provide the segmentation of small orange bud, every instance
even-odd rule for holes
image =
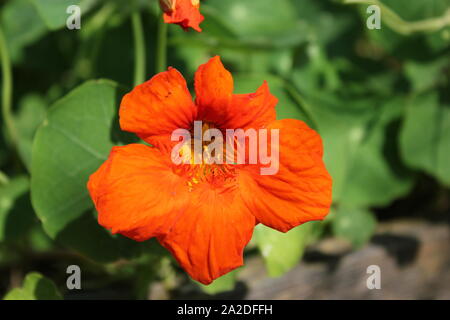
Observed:
[[[185,31],[191,28],[199,32],[201,32],[200,24],[204,19],[203,15],[200,12],[200,0],[159,0],[160,6],[164,14],[164,23],[172,23],[180,25]]]

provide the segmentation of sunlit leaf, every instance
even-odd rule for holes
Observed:
[[[286,233],[283,233],[260,224],[255,228],[254,235],[254,239],[265,262],[268,274],[273,277],[281,276],[282,275],[297,265],[303,255],[305,247],[308,243],[309,237],[312,230],[312,223],[307,223],[290,230]]]
[[[35,272],[27,274],[24,280],[23,288],[16,288],[10,291],[4,298],[4,300],[61,300],[62,296],[59,292],[54,283],[40,274]]]
[[[19,109],[16,115],[16,125],[20,138],[18,147],[20,155],[23,161],[28,168],[31,166],[31,159],[32,145],[35,132],[44,119],[46,114],[46,101],[41,96],[32,94],[24,97],[19,104]]]
[[[346,207],[341,207],[337,210],[336,210],[331,221],[332,223],[332,228],[334,235],[347,240],[355,247],[360,247],[369,241],[369,240],[374,233],[376,225],[376,220],[374,216],[370,211],[362,209],[357,209]]]
[[[413,168],[421,169],[434,176],[443,184],[450,186],[450,165],[450,106],[446,105],[440,104],[438,95],[435,93],[428,93],[419,96],[412,100],[407,109],[401,135],[401,149],[404,161]]]
[[[212,295],[224,292],[233,290],[235,286],[237,273],[237,270],[230,272],[218,278],[212,283],[209,285],[203,285],[199,283],[198,284],[203,291],[208,294]]]
[[[133,254],[131,248],[127,249],[127,245],[134,246],[134,242],[120,237],[111,237],[108,232],[98,225],[93,214],[93,204],[89,196],[86,185],[89,177],[106,159],[111,149],[115,144],[119,144],[126,135],[122,134],[118,127],[117,114],[118,106],[122,93],[114,82],[104,80],[88,82],[75,89],[49,109],[46,120],[37,132],[33,147],[31,188],[33,205],[43,225],[44,229],[51,237],[96,259],[106,261],[117,259],[122,254]]]

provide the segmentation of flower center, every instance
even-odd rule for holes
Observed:
[[[225,158],[226,154],[225,146],[222,131],[211,123],[196,121],[190,131],[191,137],[190,141],[183,146],[180,150],[180,157],[184,160],[183,164],[179,165],[177,169],[178,173],[183,175],[187,178],[186,183],[191,192],[197,185],[203,182],[207,182],[214,187],[222,187],[227,184],[234,181],[236,171],[233,165],[226,162]]]

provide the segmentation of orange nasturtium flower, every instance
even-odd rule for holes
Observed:
[[[200,6],[200,0],[159,0],[160,6],[164,13],[163,16],[165,23],[172,23],[180,25],[184,29],[192,28],[200,33],[202,30],[199,25],[204,19],[204,16],[199,12]]]
[[[252,235],[255,225],[260,223],[283,232],[308,221],[322,220],[330,209],[332,180],[322,161],[323,151],[321,137],[302,121],[290,119],[276,120],[275,107],[278,101],[270,92],[266,82],[253,94],[233,94],[233,78],[217,56],[198,68],[195,77],[195,87],[196,99],[193,101],[184,78],[175,68],[170,68],[135,88],[123,97],[120,108],[120,125],[122,130],[134,133],[152,146],[137,144],[114,147],[108,158],[89,179],[88,188],[99,215],[98,220],[103,227],[137,241],[142,241],[155,237],[170,252],[193,279],[206,284],[243,264],[243,252]],[[192,130],[194,121],[198,120],[220,130],[231,129],[279,129],[279,171],[273,175],[260,175],[261,164],[196,164],[184,163],[176,165],[171,159],[171,151],[175,142],[170,141],[173,130],[181,128]]]

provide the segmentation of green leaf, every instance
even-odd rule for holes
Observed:
[[[315,122],[318,124],[318,131],[323,140],[324,146],[324,160],[327,168],[333,179],[333,200],[338,202],[342,198],[347,180],[351,178],[352,173],[351,168],[358,149],[367,134],[369,121],[372,119],[374,113],[373,106],[373,101],[367,100],[361,100],[345,101],[334,96],[325,94],[310,94],[306,97],[311,107]]]
[[[87,13],[97,0],[30,0],[34,5],[49,29],[55,30],[60,28],[66,25],[66,21],[69,15],[66,11],[68,7],[72,5],[76,5],[80,6],[82,16]]]
[[[25,47],[33,43],[45,34],[47,28],[31,3],[27,0],[17,0],[13,1],[8,1],[2,9],[0,22],[1,26],[4,31],[6,40],[7,41],[12,61],[18,61],[22,58]]]
[[[297,14],[302,25],[302,32],[309,41],[324,45],[335,39],[347,29],[351,24],[353,18],[348,12],[338,11],[331,5],[325,1],[295,0],[291,0],[292,4],[296,7]]]
[[[340,203],[355,207],[382,206],[387,205],[393,200],[404,195],[410,190],[413,185],[413,180],[410,174],[402,165],[398,152],[398,147],[397,142],[399,122],[402,114],[404,103],[404,99],[394,99],[383,105],[380,105],[381,109],[377,114],[377,118],[371,123],[366,137],[361,143],[353,157],[343,189]]]
[[[233,290],[235,286],[237,274],[237,270],[234,270],[218,278],[212,283],[208,285],[204,285],[200,283],[196,282],[202,290],[203,291],[208,294],[213,295],[218,294],[224,292]]]
[[[13,179],[6,184],[0,187],[0,242],[15,240],[24,235],[30,228],[34,221],[34,217],[29,198],[29,179],[25,176],[20,176]]]
[[[393,200],[409,191],[412,186],[412,179],[408,172],[401,163],[395,138],[398,133],[398,123],[401,117],[404,103],[402,99],[394,99],[387,103],[376,98],[345,98],[323,92],[319,94],[315,88],[302,87],[308,92],[305,98],[310,106],[312,117],[323,140],[324,146],[324,162],[333,179],[333,202],[338,203],[343,203],[354,207],[377,206],[387,205]]]
[[[440,59],[436,59],[430,62],[426,63],[421,63],[413,61],[410,61],[405,64],[405,73],[412,86],[412,89],[416,92],[422,92],[432,88],[432,87],[441,82],[445,81],[445,75],[444,71],[446,67],[450,65],[450,62],[447,56]]]
[[[19,103],[19,109],[16,115],[16,127],[20,137],[18,146],[20,155],[27,168],[30,168],[31,164],[31,160],[32,144],[35,132],[44,119],[46,114],[46,101],[39,95],[35,94],[31,94],[24,97]]]
[[[118,129],[117,110],[122,93],[114,82],[106,80],[88,81],[51,106],[43,124],[36,133],[32,155],[32,177],[31,182],[32,202],[38,216],[42,222],[44,230],[53,238],[88,255],[94,259],[102,261],[112,261],[124,254],[131,255],[134,247],[138,248],[137,244],[122,237],[113,237],[104,229],[97,224],[93,211],[93,204],[88,193],[86,185],[89,177],[107,158],[111,148],[129,137]]]
[[[212,16],[235,35],[241,41],[250,44],[268,46],[292,46],[304,40],[304,35],[301,31],[302,26],[298,21],[295,9],[289,0],[278,0],[275,2],[272,0],[229,0],[225,1],[221,0],[208,0],[202,6],[202,11],[207,16],[206,20],[208,20],[208,16]]]
[[[4,298],[4,300],[62,300],[62,296],[52,281],[46,278],[40,274],[35,272],[27,274],[22,288],[16,288],[11,290]]]
[[[303,255],[305,247],[308,243],[309,237],[312,230],[313,223],[310,222],[295,228],[285,233],[283,233],[260,224],[255,229],[254,234],[254,238],[258,248],[266,264],[267,271],[270,276],[275,277],[282,275],[297,265]]]
[[[367,243],[375,232],[376,224],[376,219],[370,211],[363,209],[358,209],[346,207],[340,207],[335,213],[331,220],[333,232],[335,236],[348,240],[354,247],[360,247]]]
[[[450,186],[450,165],[450,105],[440,105],[438,93],[428,93],[416,97],[410,103],[407,109],[400,139],[401,146],[401,150],[405,163],[413,168],[420,169],[436,177],[442,183],[447,186]]]

